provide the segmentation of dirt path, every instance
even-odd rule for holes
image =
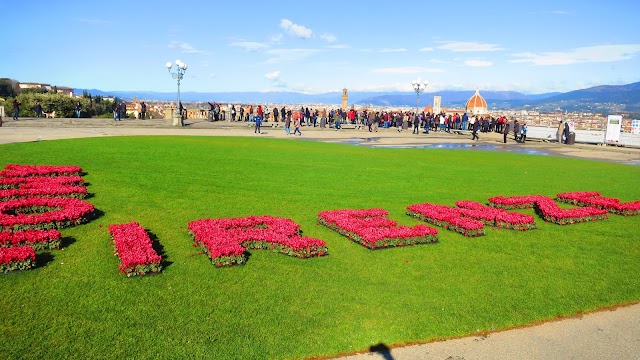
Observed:
[[[492,333],[486,336],[472,336],[444,341],[387,349],[383,346],[376,346],[377,351],[357,355],[342,357],[341,360],[373,360],[377,359],[418,360],[436,359],[447,360],[472,360],[485,359],[489,360],[514,359],[569,359],[594,360],[598,359],[635,360],[640,359],[640,304],[596,312],[579,317],[544,323],[540,325]]]

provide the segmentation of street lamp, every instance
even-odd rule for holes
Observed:
[[[416,107],[416,116],[418,116],[419,103],[420,93],[424,91],[426,88],[428,84],[427,82],[422,80],[419,78],[417,79],[412,81],[411,83],[416,93],[417,98]]]
[[[174,114],[173,121],[173,126],[177,126],[179,118],[181,125],[185,125],[182,122],[183,117],[180,97],[180,82],[182,79],[187,68],[187,64],[180,60],[176,60],[175,65],[176,71],[172,72],[173,65],[171,62],[167,62],[166,65],[167,68],[172,77],[177,80],[177,96],[178,118]]]

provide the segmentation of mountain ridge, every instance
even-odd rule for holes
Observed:
[[[525,108],[546,111],[559,109],[569,111],[584,111],[617,112],[621,111],[640,112],[640,82],[623,85],[601,85],[562,93],[556,92],[537,94],[526,94],[515,91],[481,91],[480,93],[486,100],[490,109],[512,109]],[[181,99],[186,102],[255,103],[278,104],[315,104],[332,105],[341,103],[341,92],[329,92],[318,94],[307,94],[295,92],[255,92],[181,92]],[[415,92],[368,92],[354,91],[349,93],[349,103],[363,106],[370,105],[395,107],[400,106],[415,107],[417,98]],[[93,95],[112,96],[130,100],[135,97],[142,100],[176,101],[176,92],[130,91],[104,91],[96,89],[75,89],[76,94],[81,94],[85,91]],[[442,96],[442,107],[447,108],[464,108],[466,101],[476,92],[471,90],[447,90],[446,91],[420,93],[419,107],[424,107],[432,103],[433,96]]]

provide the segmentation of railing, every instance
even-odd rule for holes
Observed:
[[[605,131],[599,130],[575,130],[576,137],[575,141],[578,143],[603,144],[607,143],[605,140]],[[544,127],[528,126],[527,129],[527,139],[540,139],[544,140],[555,141],[556,139],[557,128]],[[620,134],[620,141],[614,145],[618,145],[634,147],[640,147],[640,134],[634,134],[625,132]]]

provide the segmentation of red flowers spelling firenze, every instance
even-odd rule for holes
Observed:
[[[19,246],[21,247],[0,248],[0,272],[6,273],[11,271],[31,269],[35,264],[35,252],[33,248],[29,246]]]
[[[79,175],[82,173],[82,169],[77,166],[62,166],[40,165],[30,165],[10,164],[5,166],[4,171],[0,171],[0,178],[20,178],[35,177],[71,175]]]
[[[87,192],[81,177],[82,169],[76,166],[39,166],[10,164],[0,171],[0,250],[5,258],[0,263],[2,271],[10,271],[31,268],[35,263],[35,250],[59,249],[61,233],[54,229],[79,224],[94,210],[92,205],[79,199],[84,198]]]
[[[118,268],[121,272],[129,277],[137,275],[142,275],[159,272],[162,268],[161,264],[162,258],[153,248],[151,238],[138,222],[132,222],[127,224],[109,225],[109,232],[113,239],[113,243],[116,251],[115,253],[120,259],[121,263]]]
[[[391,220],[387,218],[389,214],[385,209],[365,209],[357,210],[347,209],[345,210],[323,211],[318,214],[318,222],[343,235],[369,249],[376,249],[399,246],[412,245],[437,242],[438,230],[424,225],[417,225],[413,227],[402,226],[398,226],[396,221]]]
[[[35,250],[58,249],[60,247],[61,239],[61,235],[59,231],[54,229],[48,230],[28,230],[15,232],[5,231],[0,232],[0,247],[17,247],[27,245],[31,247]]]
[[[522,208],[529,208],[534,207],[536,210],[545,221],[563,225],[589,221],[608,219],[607,211],[593,207],[589,207],[569,209],[562,209],[555,203],[553,199],[545,196],[537,195],[532,196],[517,196],[506,198],[502,196],[494,197],[489,199],[490,205],[496,207],[505,209]]]
[[[195,241],[208,255],[215,266],[230,266],[236,264],[242,264],[246,262],[245,248],[254,249],[265,249],[295,257],[306,258],[327,255],[326,243],[318,239],[300,236],[300,228],[298,224],[289,219],[266,216],[250,216],[243,218],[203,219],[188,223],[188,227]]]
[[[640,214],[640,200],[626,203],[621,203],[619,199],[615,198],[602,197],[599,192],[569,192],[556,195],[558,200],[564,202],[579,206],[594,207],[606,210],[611,213],[626,216],[631,216]]]
[[[4,229],[16,231],[30,229],[41,229],[60,228],[77,225],[83,222],[86,218],[94,210],[94,206],[82,200],[72,198],[23,198],[0,202],[0,229]]]
[[[484,224],[500,228],[514,229],[523,231],[526,230],[535,229],[534,219],[531,215],[509,212],[502,209],[495,209],[473,201],[457,201],[455,208],[445,206],[426,203],[412,205],[407,208],[408,215],[462,234],[471,237],[485,235],[484,228]]]

